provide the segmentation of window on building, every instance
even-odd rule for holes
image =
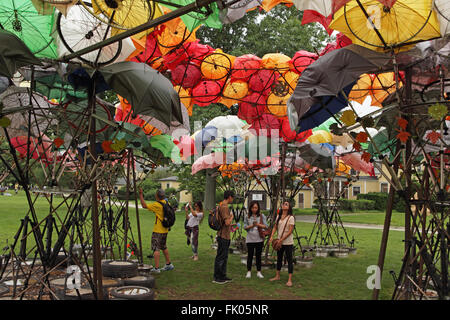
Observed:
[[[167,183],[166,186],[166,188],[170,188],[170,183]]]
[[[303,209],[304,207],[304,195],[303,193],[299,193],[299,208]]]
[[[386,193],[390,192],[389,191],[389,184],[387,183],[381,183],[381,192]]]
[[[360,188],[359,186],[354,186],[353,189],[353,196],[356,196],[361,193]]]

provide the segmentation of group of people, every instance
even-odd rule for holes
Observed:
[[[247,232],[246,243],[248,249],[246,278],[251,278],[251,273],[254,255],[256,259],[257,277],[262,279],[261,267],[262,253],[265,237],[269,235],[269,244],[275,240],[279,242],[277,253],[276,275],[270,281],[280,280],[280,273],[284,256],[288,263],[288,277],[287,286],[292,287],[293,261],[293,233],[295,222],[291,203],[287,201],[283,203],[278,213],[274,227],[270,231],[266,216],[261,212],[259,203],[253,200],[250,204],[248,213],[244,218],[244,228]],[[227,267],[229,248],[231,241],[231,232],[233,224],[233,216],[229,208],[234,199],[234,193],[228,189],[224,194],[224,199],[220,203],[217,209],[221,226],[217,233],[217,252],[214,265],[213,283],[222,284],[233,281],[227,274]],[[144,201],[142,190],[140,190],[140,199],[143,207],[155,213],[156,218],[152,233],[151,248],[154,260],[154,266],[150,272],[158,273],[174,269],[166,244],[167,236],[169,229],[164,227],[162,223],[164,217],[162,204],[167,201],[163,190],[158,190],[155,195],[156,201],[149,204]],[[186,217],[185,224],[185,233],[187,237],[187,245],[191,245],[193,254],[191,258],[197,262],[198,258],[198,248],[199,226],[204,217],[202,201],[194,202],[194,207],[189,203],[185,208]],[[160,250],[164,254],[166,262],[164,267],[160,269]]]

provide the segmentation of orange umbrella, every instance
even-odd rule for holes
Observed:
[[[230,108],[233,104],[238,103],[248,94],[248,83],[244,81],[239,80],[235,81],[228,80],[226,84],[225,85],[222,95],[223,97],[217,102],[221,103]]]
[[[277,94],[271,93],[268,98],[267,101],[266,112],[275,116],[279,118],[282,118],[287,116],[287,102],[290,97],[290,95],[279,96],[275,95]]]
[[[270,53],[272,54],[267,54],[263,56],[262,61],[262,68],[269,69],[276,69],[282,73],[289,70],[289,62],[291,58],[283,54],[277,53]]]
[[[179,18],[175,18],[167,22],[160,26],[160,33],[157,38],[160,51],[164,55],[179,45],[188,42],[192,42],[196,40],[195,32],[198,28],[191,32],[187,29],[183,21]]]
[[[174,88],[178,93],[179,94],[181,103],[187,108],[189,116],[192,116],[193,100],[189,91],[189,90],[184,88],[180,86],[175,86]]]
[[[362,75],[358,81],[352,89],[349,95],[349,99],[357,102],[361,104],[364,102],[365,99],[369,94],[372,98],[372,105],[382,107],[382,102],[391,94],[396,91],[395,80],[395,76],[393,72],[383,73],[377,75],[373,74],[366,74]],[[402,87],[402,83],[400,82],[398,87]]]

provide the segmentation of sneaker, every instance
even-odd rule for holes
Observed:
[[[223,279],[215,279],[211,282],[218,284],[225,284],[227,281]]]
[[[226,276],[223,280],[227,282],[232,282],[232,279],[227,277]]]
[[[154,267],[149,271],[152,273],[161,273],[161,269],[159,268],[154,268]]]
[[[164,268],[161,270],[165,271],[169,271],[174,269],[174,267],[172,263],[168,264],[166,264]]]
[[[198,256],[196,255],[194,255],[193,259],[194,261],[198,261]]]
[[[257,273],[257,277],[263,279],[261,278],[265,278],[264,277],[261,272],[258,271]]]
[[[251,278],[251,273],[249,270],[246,275],[246,278]]]

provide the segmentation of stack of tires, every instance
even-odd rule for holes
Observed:
[[[102,266],[103,276],[106,277],[116,279],[120,279],[120,286],[110,287],[109,290],[109,294],[113,300],[154,300],[154,292],[155,280],[153,276],[149,275],[139,275],[138,264],[134,262],[126,261],[103,261]]]

